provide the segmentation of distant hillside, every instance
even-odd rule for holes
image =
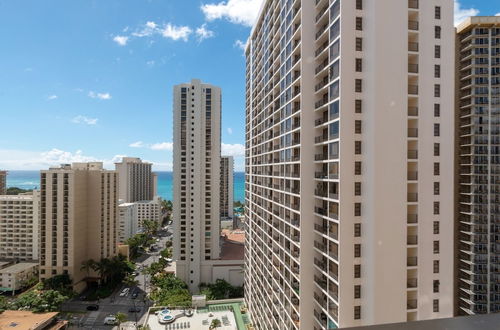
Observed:
[[[9,187],[11,188],[7,188],[7,195],[18,195],[22,193],[32,192],[33,190],[31,189],[27,190],[15,187]]]

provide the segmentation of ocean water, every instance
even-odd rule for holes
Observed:
[[[7,187],[17,187],[23,189],[34,189],[39,188],[40,182],[40,175],[39,171],[9,171],[7,177]],[[173,172],[156,172],[158,175],[158,193],[163,199],[172,200],[173,196]],[[244,202],[244,172],[234,172],[234,200]]]

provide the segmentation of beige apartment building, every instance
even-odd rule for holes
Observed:
[[[6,187],[7,171],[1,171],[0,169],[0,195],[5,195],[6,193]]]
[[[463,315],[499,312],[500,308],[500,17],[471,17],[457,27],[456,53],[457,57],[457,108],[456,112],[457,176],[456,198],[457,213],[456,242],[458,260],[456,264],[457,270],[456,292],[457,314]]]
[[[85,287],[84,279],[87,275],[80,269],[83,262],[90,259],[98,261],[103,258],[107,258],[117,254],[118,228],[118,177],[117,172],[103,169],[103,164],[98,162],[76,163],[41,171],[40,234],[40,278],[44,279],[61,274],[68,274],[73,281],[75,290],[80,291]]]
[[[343,0],[292,1],[265,0],[251,35],[246,51],[247,63],[246,90],[246,179],[245,214],[247,241],[245,255],[245,298],[256,329],[326,329],[448,317],[453,316],[453,208],[453,191],[454,69],[453,0]]]
[[[119,180],[119,198],[122,203],[132,203],[138,201],[152,200],[157,194],[157,178],[156,174],[152,172],[152,163],[143,162],[140,158],[128,157],[123,157],[121,163],[115,163],[115,167]]]
[[[14,264],[10,265],[4,268],[0,268],[0,287],[10,290],[14,294],[18,290],[26,288],[30,280],[34,278],[38,279],[38,274],[39,266],[37,262],[21,262]]]
[[[40,192],[34,189],[33,193],[18,195],[0,195],[0,260],[16,260],[23,261],[38,260],[39,221],[39,214]]]
[[[234,182],[233,184],[234,178],[233,179],[234,171],[234,158],[231,156],[221,156],[220,189],[220,215],[221,219],[228,218],[232,218],[233,216]]]
[[[174,138],[174,190],[173,213],[174,240],[173,244],[174,258],[177,262],[177,276],[186,282],[192,292],[197,292],[200,282],[211,282],[212,266],[210,260],[219,258],[220,249],[219,245],[220,227],[220,152],[221,88],[203,83],[199,80],[194,79],[189,83],[174,86],[173,124]]]

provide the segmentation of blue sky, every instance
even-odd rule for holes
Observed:
[[[0,169],[39,169],[64,162],[98,160],[104,161],[108,169],[121,155],[137,156],[154,163],[157,170],[170,170],[172,159],[172,86],[196,78],[220,86],[223,91],[223,110],[222,129],[223,153],[236,156],[236,170],[243,170],[245,61],[242,50],[262,0],[44,0],[0,0],[0,38],[2,45],[0,53],[0,112],[2,116],[0,140]],[[462,0],[456,11],[456,17],[473,14],[492,15],[500,13],[500,4],[487,0]]]

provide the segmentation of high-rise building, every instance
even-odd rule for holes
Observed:
[[[6,193],[6,185],[7,171],[0,171],[0,195],[5,195]]]
[[[35,189],[32,193],[19,195],[0,195],[0,259],[15,260],[23,261],[38,260],[39,219],[39,212],[40,192]]]
[[[232,156],[221,156],[220,179],[220,218],[233,218],[233,207],[234,189],[233,184],[234,160]]]
[[[454,73],[453,0],[409,0],[295,1],[265,0],[251,34],[246,51],[247,62],[246,89],[246,181],[245,214],[247,241],[245,255],[245,298],[257,329],[325,329],[447,317],[453,315],[453,187]]]
[[[124,203],[132,203],[138,201],[152,200],[157,193],[156,190],[157,185],[156,182],[157,178],[156,174],[152,173],[152,164],[144,162],[139,158],[127,157],[123,157],[121,163],[115,163],[115,167],[119,180],[119,199]]]
[[[471,17],[457,27],[456,53],[457,57],[457,108],[456,112],[457,174],[457,219],[457,287],[456,295],[457,313],[462,315],[495,312],[500,312],[500,121],[500,17]]]
[[[61,274],[68,274],[73,282],[75,290],[79,291],[85,287],[84,280],[87,274],[81,268],[83,262],[92,259],[96,261],[117,255],[118,225],[118,177],[116,171],[103,170],[103,163],[95,163],[77,163],[41,171],[40,234],[40,278],[44,279]]]
[[[211,259],[219,258],[220,216],[219,208],[220,188],[220,151],[221,91],[219,87],[203,83],[199,80],[194,79],[189,83],[174,86],[173,124],[174,128],[174,191],[173,212],[174,240],[173,244],[177,270],[176,274],[187,283],[191,291],[196,292],[201,282],[211,282],[206,277]]]

